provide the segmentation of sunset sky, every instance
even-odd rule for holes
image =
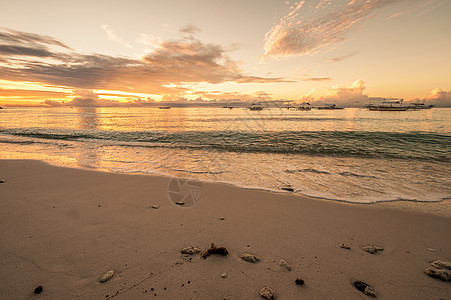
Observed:
[[[411,100],[416,98],[451,107],[451,0],[385,0],[365,1],[361,0],[327,1],[230,0],[106,1],[49,1],[0,1],[0,105],[78,105],[113,106],[119,103],[131,102],[136,105],[157,101],[190,100],[239,99],[244,101],[265,100],[282,100],[321,102],[334,102],[349,106],[359,106],[368,101],[368,97],[400,97]]]

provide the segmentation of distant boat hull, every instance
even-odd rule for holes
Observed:
[[[159,109],[169,109],[172,107],[166,106],[160,106]]]
[[[410,108],[408,107],[369,107],[367,108],[371,111],[406,111]]]
[[[254,106],[256,107],[249,107],[249,110],[254,111],[259,111],[263,110],[263,107],[259,106]]]

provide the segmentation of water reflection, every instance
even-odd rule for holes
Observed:
[[[77,157],[77,162],[80,166],[92,168],[99,168],[99,162],[102,158],[99,154],[99,146],[96,142],[92,141],[87,141],[80,144],[79,151]],[[98,130],[99,126],[99,119],[98,115],[97,108],[93,107],[80,107],[76,109],[78,117],[78,128],[84,130],[88,131],[93,131]]]

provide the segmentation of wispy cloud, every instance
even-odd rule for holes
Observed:
[[[108,37],[108,39],[119,44],[129,48],[132,48],[132,46],[123,41],[123,39],[119,37],[113,28],[112,28],[108,25],[102,25],[101,27],[106,33]]]
[[[193,35],[195,34],[203,31],[202,29],[193,24],[188,24],[188,25],[181,27],[179,31],[182,33],[192,34]]]
[[[348,54],[344,55],[331,58],[326,61],[328,62],[337,62],[342,61],[346,59],[354,56],[358,54],[359,52],[358,51]]]
[[[364,0],[336,1],[316,0],[314,1],[301,1],[291,7],[289,13],[280,20],[279,24],[275,25],[265,36],[264,55],[268,57],[302,55],[316,52],[329,45],[338,43],[344,41],[348,33],[359,26],[363,21],[372,15],[379,9],[396,2],[401,2],[406,0],[374,0],[370,1]]]

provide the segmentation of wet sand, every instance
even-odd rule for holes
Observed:
[[[432,259],[451,261],[451,217],[412,209],[406,210],[400,205],[355,205],[308,198],[288,193],[276,193],[243,189],[224,184],[206,183],[193,183],[198,199],[196,205],[176,205],[170,177],[116,174],[51,166],[40,161],[22,160],[0,160],[0,187],[0,298],[9,299],[43,298],[48,299],[146,299],[151,298],[174,299],[262,299],[258,292],[266,285],[275,290],[277,299],[364,299],[368,297],[351,284],[357,280],[370,284],[379,299],[447,299],[451,293],[451,283],[429,277],[424,272]],[[201,260],[200,253],[189,255],[180,252],[183,247],[194,246],[205,252],[211,244],[228,249],[227,256],[213,254]],[[361,250],[365,245],[376,245],[385,249],[372,254]],[[244,253],[254,254],[260,261],[252,263],[239,258]],[[103,284],[98,279],[109,270],[114,270],[114,276]],[[187,195],[191,186],[182,183],[181,196]],[[279,265],[280,258],[286,260],[292,271]],[[33,293],[38,285],[44,288],[38,296]],[[304,285],[296,285],[295,279],[303,279]],[[349,245],[351,249],[340,248],[341,243]]]

